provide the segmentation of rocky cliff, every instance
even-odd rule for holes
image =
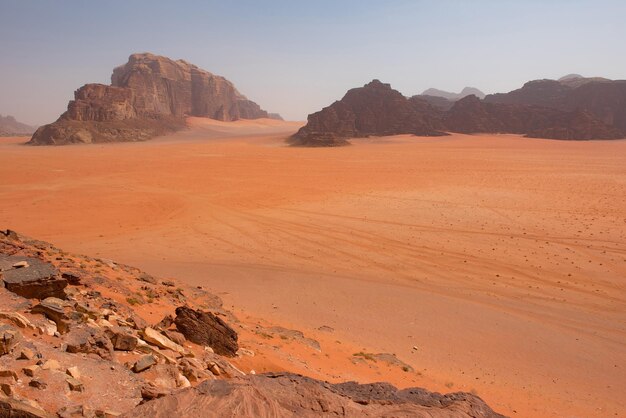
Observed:
[[[55,122],[37,129],[29,144],[40,145],[144,140],[184,127],[184,116],[206,117],[226,121],[262,118],[268,117],[268,113],[237,91],[233,84],[224,78],[210,73],[182,60],[174,61],[165,57],[144,53],[131,55],[127,63],[114,69],[110,86],[98,84],[88,84],[75,91],[75,99],[68,104],[68,110]]]
[[[523,134],[530,137],[571,140],[617,139],[626,137],[626,82],[606,82],[595,79],[579,80],[567,79],[563,82],[546,80],[527,83],[522,89],[503,95],[492,95],[483,100],[472,94],[454,102],[440,97],[420,95],[407,99],[388,85],[375,80],[361,88],[352,89],[340,100],[319,112],[309,115],[308,123],[290,139],[290,144],[308,146],[332,146],[349,144],[348,139],[369,136],[382,136],[400,134],[412,134],[420,136],[445,135],[444,132],[473,133],[506,133]]]
[[[440,129],[438,118],[441,112],[425,101],[418,99],[408,99],[389,85],[383,83],[378,80],[374,80],[362,87],[349,90],[342,99],[316,113],[309,115],[307,125],[299,130],[290,140],[293,145],[314,146],[334,146],[347,144],[346,138],[403,134],[412,134],[424,136],[435,136],[446,135]]]
[[[626,80],[609,80],[601,78],[590,78],[566,76],[566,78],[559,80],[537,80],[526,83],[522,88],[506,93],[493,94],[485,97],[485,101],[489,103],[499,103],[540,106],[571,112],[576,111],[586,111],[595,118],[607,125],[611,126],[621,132],[626,132]]]
[[[0,136],[10,136],[15,135],[15,136],[32,134],[36,129],[33,127],[17,121],[14,117],[8,115],[4,116],[0,115]]]

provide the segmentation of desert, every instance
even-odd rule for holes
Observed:
[[[624,412],[624,289],[625,141],[571,142],[524,138],[516,135],[452,135],[441,137],[397,136],[354,140],[352,146],[337,148],[297,148],[285,146],[284,140],[303,124],[266,119],[230,122],[190,117],[188,130],[147,142],[65,147],[24,147],[19,139],[4,139],[0,160],[2,219],[10,219],[12,229],[53,243],[66,250],[136,266],[151,274],[176,278],[189,285],[206,287],[224,299],[225,306],[244,318],[260,318],[327,343],[330,358],[299,362],[309,376],[338,381],[386,380],[400,387],[410,385],[446,392],[460,390],[479,394],[494,410],[509,416],[621,416]],[[336,346],[356,347],[342,353],[348,363],[353,353],[390,353],[411,367],[411,371],[337,367]],[[293,358],[306,358],[306,349],[295,347],[288,357]]]

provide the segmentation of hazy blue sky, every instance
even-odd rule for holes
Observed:
[[[310,1],[282,0],[162,1],[152,0],[62,1],[0,0],[0,114],[10,114],[27,123],[44,123],[53,121],[63,112],[75,89],[88,82],[109,83],[112,67],[125,63],[130,53],[147,51],[189,61],[233,81],[240,91],[269,111],[278,112],[289,119],[300,119],[341,97],[348,90],[378,77],[406,95],[418,94],[429,86],[456,91],[467,85],[478,87],[486,92],[510,91],[529,79],[554,78],[573,72],[589,76],[599,75],[614,78],[626,79],[626,0],[542,0],[413,0],[356,0]]]

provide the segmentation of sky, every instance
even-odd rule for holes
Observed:
[[[36,125],[54,121],[65,109],[75,90],[86,83],[110,83],[111,69],[126,62],[132,52],[149,52],[187,61],[232,81],[241,92],[270,112],[278,112],[289,120],[305,120],[307,115],[341,98],[347,90],[378,78],[410,97],[430,87],[459,92],[464,86],[474,86],[487,93],[511,91],[531,79],[557,78],[570,73],[626,80],[626,56],[623,43],[626,38],[626,0],[331,0],[239,0],[205,1],[113,0],[102,1],[68,0],[0,0],[0,115],[10,114],[23,122]]]

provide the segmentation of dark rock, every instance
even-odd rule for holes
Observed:
[[[66,351],[70,353],[91,353],[96,354],[100,357],[107,360],[111,360],[113,356],[113,345],[109,339],[101,329],[84,326],[81,327],[73,328],[64,338],[66,345]]]
[[[124,351],[133,351],[137,346],[139,339],[129,331],[122,329],[118,329],[114,331],[111,337],[112,344],[115,350]]]
[[[209,346],[218,354],[226,356],[235,357],[238,349],[238,337],[236,332],[220,318],[209,312],[198,311],[187,307],[177,307],[174,321],[179,332],[183,334],[186,339],[197,344]]]
[[[81,284],[81,274],[75,271],[66,271],[62,273],[62,278],[64,279],[71,285],[77,286]]]
[[[290,140],[292,145],[313,146],[333,146],[345,144],[347,138],[404,134],[411,134],[423,136],[439,136],[446,135],[441,129],[440,119],[441,112],[426,102],[418,99],[409,100],[396,90],[378,80],[374,80],[363,87],[349,90],[342,99],[316,113],[309,115],[307,125],[300,129]]]
[[[244,411],[249,411],[249,415],[260,416],[280,416],[315,417],[322,416],[375,417],[386,416],[403,417],[426,416],[430,417],[503,418],[476,396],[466,393],[442,395],[415,388],[400,390],[388,384],[359,385],[355,383],[335,385],[293,374],[277,374],[255,375],[226,380],[207,380],[194,388],[188,388],[141,405],[126,414],[127,417],[204,417],[213,416],[215,411],[225,416],[237,415]]]
[[[31,379],[28,385],[34,388],[38,389],[43,390],[47,388],[47,383],[41,380],[37,379]]]
[[[2,261],[7,262],[13,261],[14,264],[18,262],[25,261],[28,263],[28,267],[19,268],[15,268],[8,270],[4,269],[0,275],[7,289],[23,297],[27,298],[44,299],[48,297],[56,297],[62,299],[66,297],[65,293],[63,289],[67,286],[67,280],[59,277],[56,269],[50,264],[35,258],[12,256],[14,257],[7,257]]]
[[[154,356],[150,354],[151,355],[146,355],[142,357],[135,363],[133,367],[133,371],[137,373],[141,372],[151,367],[156,364],[157,364],[157,360]]]

